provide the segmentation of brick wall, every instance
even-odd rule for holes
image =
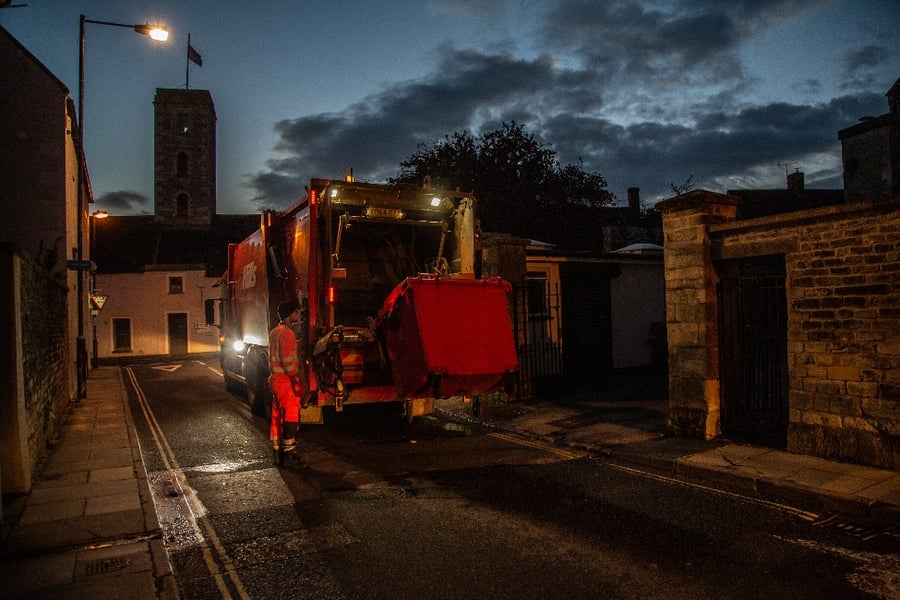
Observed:
[[[727,197],[700,191],[696,196],[662,202],[665,234],[668,326],[670,361],[670,428],[675,434],[716,436],[715,420],[718,409],[718,340],[714,330],[718,312],[714,293],[716,260],[780,254],[785,256],[788,321],[789,424],[787,450],[900,470],[900,199],[865,202],[742,221],[729,217],[731,203]]]
[[[900,469],[900,209],[879,211],[837,218],[833,221],[792,227],[798,241],[797,250],[788,256],[789,322],[789,365],[791,376],[791,401],[789,450]]]

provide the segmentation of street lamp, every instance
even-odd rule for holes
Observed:
[[[80,15],[79,50],[79,84],[78,127],[79,140],[82,156],[82,164],[86,165],[84,154],[84,116],[83,112],[84,96],[85,27],[87,23],[109,26],[129,28],[156,41],[164,41],[168,39],[168,31],[166,27],[158,25],[140,24],[135,25],[86,19],[84,15]],[[78,305],[78,328],[76,350],[78,397],[84,399],[87,395],[87,352],[84,335],[84,315],[86,300],[84,293],[84,273],[79,269],[77,283]],[[79,169],[77,232],[76,260],[83,264],[84,254],[84,240],[85,190],[84,167]]]
[[[96,210],[91,216],[89,231],[90,254],[91,268],[91,290],[92,298],[97,293],[96,280],[96,274],[97,266],[94,262],[96,245],[95,238],[95,220],[109,218],[109,213],[104,210]],[[97,330],[97,314],[98,310],[94,305],[92,299],[92,351],[91,364],[92,368],[97,368],[99,364]]]
[[[79,123],[79,131],[83,139],[84,116],[83,113],[84,95],[83,91],[84,85],[85,34],[85,25],[88,23],[107,26],[122,27],[132,29],[137,33],[148,36],[155,41],[167,41],[168,37],[168,28],[162,25],[138,24],[133,25],[127,24],[104,21],[86,19],[84,15],[80,15],[80,22],[79,87],[79,107],[78,111]]]

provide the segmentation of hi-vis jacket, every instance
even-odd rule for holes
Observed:
[[[281,323],[272,330],[270,337],[270,370],[273,375],[283,374],[293,379],[299,378],[299,370],[300,366],[297,341],[294,331],[285,324]]]

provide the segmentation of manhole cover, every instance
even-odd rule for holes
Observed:
[[[95,575],[109,573],[121,570],[127,567],[131,564],[131,560],[126,558],[112,558],[102,560],[94,561],[86,564],[85,569],[85,573],[88,575]]]

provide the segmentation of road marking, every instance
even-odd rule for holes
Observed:
[[[493,437],[522,446],[540,450],[557,455],[569,460],[578,459],[587,455],[582,452],[575,452],[556,447],[549,443],[539,441],[531,440],[510,434],[495,432],[491,432],[486,435]]]
[[[178,493],[177,497],[184,503],[189,522],[197,539],[207,568],[212,576],[223,598],[234,598],[222,574],[223,570],[230,580],[239,598],[243,600],[249,600],[250,596],[245,591],[233,563],[206,516],[206,511],[195,492],[189,485],[169,443],[162,430],[133,371],[129,366],[124,369],[136,394],[153,439],[169,477],[169,481]],[[158,511],[157,497],[154,493],[153,500]]]
[[[152,366],[151,369],[165,371],[170,373],[175,371],[179,369],[183,364],[173,364],[175,365]]]
[[[608,462],[604,462],[608,467],[628,473],[662,482],[680,485],[739,500],[780,510],[796,516],[806,521],[813,522],[820,518],[818,514],[791,506],[720,489],[693,482],[680,479]]]

